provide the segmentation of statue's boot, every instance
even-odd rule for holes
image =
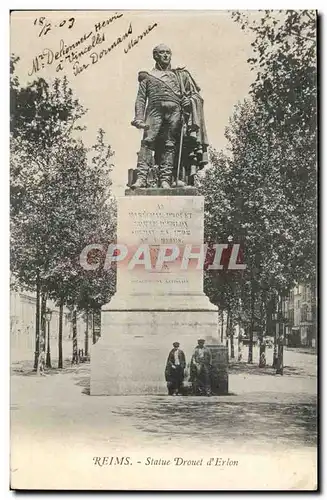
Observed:
[[[144,188],[146,188],[147,187],[146,180],[142,179],[143,178],[138,177],[136,181],[131,185],[131,189]]]
[[[173,187],[185,187],[187,185],[186,182],[183,181],[179,179],[173,183]]]
[[[137,180],[131,186],[132,189],[143,188],[147,187],[147,177],[149,169],[152,164],[153,154],[151,149],[146,146],[147,145],[142,144],[140,150],[138,154],[138,161],[136,170],[137,176]]]
[[[174,148],[170,148],[165,151],[165,152],[163,156],[163,159],[160,170],[160,186],[161,188],[165,188],[167,189],[171,187],[172,178],[172,174],[174,162],[174,158],[175,154]]]

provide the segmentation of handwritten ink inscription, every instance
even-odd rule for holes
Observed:
[[[155,24],[150,25],[144,32],[135,39],[131,39],[129,43],[128,44],[127,48],[124,49],[125,55],[147,35],[156,27],[157,27],[157,23],[153,23]]]
[[[32,76],[48,66],[55,66],[56,73],[64,70],[67,65],[71,67],[73,75],[77,76],[94,65],[98,63],[129,37],[128,45],[124,49],[124,53],[126,54],[146,37],[157,26],[157,22],[150,25],[139,35],[135,38],[130,38],[134,31],[131,22],[125,31],[115,39],[109,42],[107,40],[108,34],[103,31],[115,21],[123,17],[124,13],[116,13],[105,20],[96,22],[91,30],[85,33],[70,44],[61,39],[59,43],[59,47],[54,48],[46,47],[37,55],[33,59],[28,75]],[[37,18],[34,23],[40,23],[42,29],[40,33],[45,34],[51,29],[51,23],[44,18]],[[70,18],[69,28],[72,28],[74,18]],[[63,26],[67,23],[62,21],[58,26]]]
[[[68,19],[64,19],[57,24],[55,25],[49,20],[46,17],[42,16],[40,17],[35,19],[34,21],[34,25],[40,28],[41,28],[38,34],[39,38],[45,35],[51,30],[54,28],[66,26],[69,30],[73,27],[75,22],[75,18],[73,17],[72,17]]]
[[[92,36],[92,32],[90,32],[85,34],[79,39],[71,45],[67,45],[61,38],[59,45],[59,50],[55,51],[49,48],[45,48],[40,54],[33,59],[31,71],[28,73],[30,77],[33,73],[37,73],[47,65],[57,64],[56,69],[57,72],[63,69],[66,62],[73,64],[81,57],[92,50],[97,45],[101,43],[105,40],[104,34],[98,34]],[[80,51],[79,49],[88,39],[89,44],[84,46]]]

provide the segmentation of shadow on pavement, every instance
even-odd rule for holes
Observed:
[[[161,398],[141,398],[134,403],[132,408],[123,407],[113,410],[115,414],[132,419],[136,428],[141,431],[162,437],[169,440],[178,438],[184,439],[188,436],[204,441],[221,443],[225,441],[241,441],[245,444],[251,442],[276,444],[286,442],[296,445],[303,445],[314,446],[317,441],[316,418],[316,406],[307,404],[293,405],[274,403],[249,403],[219,402],[219,398],[194,398]],[[202,431],[207,428],[208,434]]]
[[[268,366],[261,368],[256,364],[249,364],[245,362],[230,362],[229,367],[229,374],[242,374],[257,375],[276,376],[276,369],[271,366]],[[297,367],[284,366],[284,376],[302,376],[310,377],[305,369]]]

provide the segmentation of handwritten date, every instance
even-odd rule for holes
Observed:
[[[35,19],[34,21],[34,25],[40,28],[38,35],[40,37],[44,36],[51,30],[58,27],[60,28],[64,26],[68,27],[68,29],[70,29],[74,26],[75,20],[74,16],[68,19],[63,19],[62,21],[55,25],[49,20],[46,17],[42,16],[40,17]]]

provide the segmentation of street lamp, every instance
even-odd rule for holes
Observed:
[[[51,368],[51,363],[50,344],[50,323],[52,315],[52,313],[51,309],[47,308],[45,315],[45,319],[46,319],[48,325],[47,334],[47,347],[46,362],[46,366],[47,368]]]

